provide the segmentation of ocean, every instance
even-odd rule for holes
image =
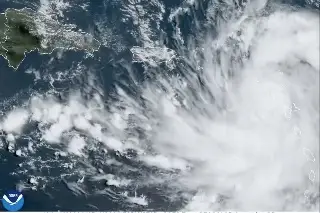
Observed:
[[[39,55],[37,51],[29,53],[16,71],[10,68],[4,58],[0,59],[0,122],[14,109],[27,109],[28,118],[15,144],[27,155],[18,157],[7,149],[8,143],[4,132],[0,139],[0,195],[11,189],[22,189],[25,200],[23,211],[170,211],[185,209],[228,210],[311,210],[319,206],[317,187],[319,175],[309,184],[305,167],[315,170],[317,163],[303,165],[290,158],[281,158],[276,143],[265,144],[255,143],[247,145],[242,141],[232,148],[227,142],[220,147],[219,141],[247,138],[246,133],[242,133],[249,123],[236,130],[230,127],[230,134],[221,137],[224,128],[212,122],[221,119],[218,114],[229,106],[223,94],[228,90],[219,74],[214,78],[208,77],[208,70],[222,70],[238,76],[237,71],[243,69],[246,59],[250,60],[252,42],[242,46],[223,38],[223,25],[249,18],[245,14],[245,3],[251,1],[206,1],[152,0],[148,1],[86,0],[63,0],[17,1],[1,0],[0,13],[7,8],[19,8],[28,7],[50,15],[62,23],[73,23],[75,27],[91,34],[101,42],[101,47],[93,56],[81,51],[55,51],[49,55]],[[298,11],[303,10],[313,13],[319,13],[319,3],[315,1],[269,1],[266,7],[260,0],[256,6],[264,8],[257,12],[259,21],[268,16],[269,10],[278,11],[276,5]],[[59,135],[49,128],[52,123],[45,121],[45,107],[57,106],[57,110],[62,105],[67,107],[55,122],[64,127]],[[258,158],[251,149],[258,153],[263,149],[275,153],[274,162],[280,162],[278,167],[259,160],[253,165],[254,159],[270,159],[263,154]],[[211,46],[205,42],[208,34],[213,38],[231,46],[233,50],[218,49],[210,59],[208,52],[220,45],[219,41]],[[312,128],[303,126],[311,141],[302,144],[315,153],[319,149]],[[283,69],[281,63],[294,66],[291,58],[271,57],[264,57]],[[224,30],[240,27],[235,34],[251,37],[245,32],[255,31],[244,22]],[[260,129],[256,132],[271,140],[277,140],[283,136],[273,129],[265,132]],[[278,84],[264,89],[278,92],[280,100],[287,100],[287,93],[282,94]],[[300,197],[308,187],[311,202],[300,205]],[[265,92],[257,88],[246,90],[244,97],[262,97],[251,91]],[[311,56],[316,50],[304,59],[312,68],[317,62]],[[283,143],[284,148],[298,154],[297,148],[289,143]],[[268,111],[266,107],[259,98],[255,107]],[[297,54],[298,50],[287,48],[283,54]],[[276,112],[267,115],[277,124],[283,121],[273,117]],[[267,178],[264,174],[273,171],[280,175]],[[262,56],[250,64],[266,63]],[[286,41],[271,29],[279,43]],[[296,173],[285,168],[298,164]],[[180,101],[184,103],[176,112],[174,105]],[[31,117],[41,110],[41,120]],[[89,120],[91,131],[80,125],[89,125],[82,118]],[[243,120],[232,120],[238,110],[228,118],[235,123]],[[77,145],[71,146],[71,141],[81,138]],[[267,180],[269,188],[258,187]],[[34,97],[39,97],[41,101],[30,104]],[[29,184],[32,177],[37,180],[37,184]],[[192,89],[185,89],[182,79],[187,79],[185,84]],[[233,156],[239,156],[238,160],[228,162]],[[296,19],[305,17],[297,12]],[[54,142],[56,135],[62,142]],[[291,15],[288,9],[288,27]],[[291,30],[304,31],[293,26]],[[124,128],[121,117],[127,122]],[[266,51],[276,51],[263,46]],[[310,36],[317,34],[310,29]],[[289,32],[291,28],[283,32],[284,36]],[[281,78],[269,78],[276,82]],[[271,25],[277,21],[270,18]],[[259,165],[268,169],[261,171]],[[59,123],[60,116],[66,119]],[[318,162],[318,154],[313,154]],[[258,179],[250,179],[250,174]],[[255,140],[256,135],[249,135]],[[265,196],[265,202],[260,201]]]

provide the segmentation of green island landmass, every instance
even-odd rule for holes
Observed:
[[[25,57],[25,54],[34,50],[38,50],[42,54],[49,54],[55,49],[59,48],[64,49],[74,49],[83,50],[91,53],[98,50],[101,44],[89,34],[82,32],[76,32],[70,27],[66,27],[58,22],[53,20],[49,20],[28,8],[21,9],[21,10],[8,8],[4,13],[0,13],[0,53],[8,62],[10,67],[17,69]],[[44,31],[39,30],[39,22]]]

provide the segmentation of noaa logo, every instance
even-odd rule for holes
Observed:
[[[10,190],[12,191],[9,191],[5,194],[3,195],[2,199],[2,203],[4,208],[9,211],[18,211],[23,207],[24,203],[24,199],[23,195],[19,192],[15,190]]]

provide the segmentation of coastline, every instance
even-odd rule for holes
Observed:
[[[90,54],[92,54],[100,49],[102,43],[97,40],[98,39],[92,38],[91,44],[98,44],[95,46],[96,45],[89,46],[89,48],[85,47],[85,46],[81,48],[80,46],[70,44],[70,47],[63,47],[58,45],[52,44],[52,46],[47,47],[43,47],[43,39],[41,34],[37,28],[37,24],[35,22],[33,19],[35,31],[39,34],[33,35],[31,32],[30,35],[31,35],[40,37],[41,43],[40,42],[41,48],[35,46],[35,47],[30,50],[27,49],[24,51],[22,60],[16,66],[12,64],[12,63],[6,54],[0,53],[1,56],[8,62],[8,66],[16,71],[24,60],[28,53],[30,53],[34,51],[38,51],[38,54],[42,55],[46,55],[51,54],[56,50],[73,51],[84,51]],[[9,39],[7,34],[10,27],[9,25],[8,27],[8,12],[12,11],[33,14],[37,14],[37,12],[29,8],[25,7],[21,9],[7,8],[4,13],[0,13],[0,15],[4,15],[6,20],[5,19],[4,25],[6,26],[6,30],[4,32],[4,38],[3,42],[0,43],[1,47],[7,52],[10,51],[2,45],[4,43]],[[92,35],[88,33],[82,32],[80,32],[80,35],[84,38],[88,37],[92,37]],[[61,25],[60,27],[63,28],[63,24],[56,22],[58,23],[54,23],[58,26]],[[75,31],[69,30],[67,30],[63,33],[69,33]],[[44,14],[39,13],[40,17],[44,17]]]

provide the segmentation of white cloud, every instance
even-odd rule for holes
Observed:
[[[22,130],[22,129],[27,122],[29,117],[29,114],[27,110],[21,109],[16,109],[9,112],[2,122],[1,126],[3,130],[9,133],[13,133],[20,134]]]

